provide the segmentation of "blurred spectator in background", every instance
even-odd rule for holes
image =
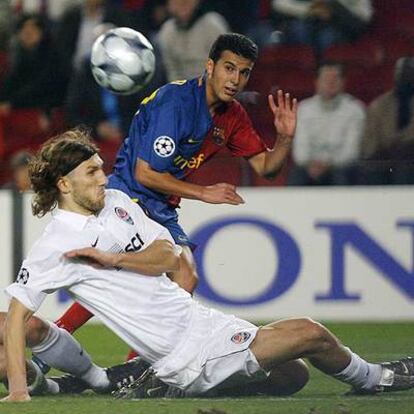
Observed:
[[[355,167],[354,163],[358,160],[365,119],[365,110],[363,104],[350,95],[344,92],[344,77],[343,68],[340,64],[333,62],[325,62],[319,68],[316,83],[316,95],[299,103],[298,112],[298,122],[295,137],[293,141],[293,159],[295,164],[290,173],[288,181],[289,185],[343,185],[355,183],[354,175]]]
[[[62,75],[61,65],[54,45],[51,39],[47,22],[42,16],[31,14],[21,16],[17,24],[16,35],[16,41],[11,52],[11,63],[3,83],[0,87],[0,116],[8,115],[11,109],[18,108],[34,108],[43,110],[46,115],[54,106],[60,106],[63,102],[66,85],[65,79]]]
[[[61,18],[66,11],[68,9],[80,3],[82,0],[10,0],[9,3],[13,13],[18,15],[25,14],[39,14],[44,16],[48,18],[52,25],[55,25]]]
[[[362,157],[364,161],[362,172],[363,184],[414,184],[414,57],[400,57],[395,66],[395,84],[394,88],[375,99],[369,106],[365,133],[362,148]]]
[[[282,33],[281,41],[290,44],[308,44],[313,47],[318,58],[320,58],[324,49],[334,44],[348,42],[352,41],[359,37],[365,30],[372,18],[373,10],[371,0],[273,0],[272,3],[274,14],[276,29]]]
[[[231,31],[248,35],[253,31],[251,30],[256,28],[259,18],[259,10],[260,0],[205,0],[205,7],[210,11],[215,11],[223,16],[229,25]]]
[[[7,49],[12,28],[11,25],[11,11],[10,7],[9,0],[0,0],[0,51],[4,51]],[[1,72],[1,67],[0,70]]]
[[[133,16],[135,27],[154,43],[154,39],[162,25],[169,17],[167,6],[167,0],[143,0],[140,2],[133,1],[129,3],[137,6],[131,10]],[[139,3],[142,3],[139,8],[138,5]]]
[[[214,41],[219,35],[228,31],[228,26],[224,18],[219,14],[215,12],[206,12],[202,0],[168,0],[168,9],[172,17],[163,24],[160,30],[158,38],[161,53],[165,67],[168,80],[171,81],[179,79],[191,79],[203,73],[207,56]]]
[[[103,23],[111,23],[119,27],[125,26],[132,27],[132,21],[126,12],[114,6],[109,5],[105,0],[82,0],[81,4],[75,6],[65,12],[57,30],[57,40],[65,67],[65,72],[69,78],[74,70],[78,70],[82,65],[85,58],[89,57],[92,46],[95,39],[95,28]]]
[[[10,161],[10,168],[12,172],[12,181],[6,184],[1,188],[5,189],[9,189],[14,190],[18,192],[25,192],[31,190],[31,184],[28,171],[29,162],[33,157],[31,153],[24,151],[20,151],[13,156]]]

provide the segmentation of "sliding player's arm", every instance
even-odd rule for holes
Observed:
[[[276,104],[273,95],[269,95],[269,105],[274,117],[274,123],[277,133],[277,139],[274,148],[270,150],[262,152],[248,159],[250,164],[259,175],[269,178],[275,177],[280,171],[284,165],[289,155],[296,127],[297,119],[297,100],[293,98],[292,102],[289,94],[284,94],[280,89],[277,93],[277,106]]]
[[[167,172],[158,172],[151,168],[150,164],[142,159],[138,159],[136,164],[135,177],[141,184],[151,189],[168,195],[172,195],[190,199],[194,199],[213,204],[228,204],[237,205],[245,202],[236,191],[236,186],[226,183],[220,183],[208,186],[203,186],[178,180],[171,174]]]
[[[31,310],[27,308],[15,298],[12,298],[10,303],[6,321],[4,342],[7,366],[7,374],[9,386],[9,395],[0,401],[6,402],[17,402],[30,401],[30,397],[28,391],[26,379],[25,344],[25,324],[33,314]]]
[[[64,255],[68,258],[78,258],[100,267],[118,267],[138,273],[150,276],[158,276],[164,273],[171,272],[179,270],[179,259],[181,252],[181,248],[168,240],[158,239],[151,243],[148,247],[141,251],[135,252],[127,252],[115,253],[102,251],[98,249],[90,247],[73,250]]]

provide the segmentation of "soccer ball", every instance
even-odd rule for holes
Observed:
[[[146,85],[151,79],[155,70],[155,57],[153,47],[144,35],[130,28],[123,27],[109,30],[97,38],[92,47],[91,60],[91,69],[94,77],[99,85],[117,94],[129,95],[138,91]]]

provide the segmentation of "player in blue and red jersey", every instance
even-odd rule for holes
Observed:
[[[113,172],[109,179],[109,187],[122,190],[139,203],[151,218],[168,228],[177,244],[183,245],[180,270],[171,275],[172,279],[189,292],[193,291],[197,282],[196,271],[192,254],[192,244],[179,224],[176,209],[180,197],[195,199],[214,204],[226,203],[236,205],[244,202],[232,184],[220,183],[209,186],[202,186],[183,181],[186,176],[226,145],[235,156],[245,157],[260,176],[275,177],[287,159],[296,127],[297,101],[281,91],[277,92],[276,103],[273,96],[269,94],[269,105],[273,114],[277,137],[274,148],[269,150],[254,129],[246,112],[235,98],[245,87],[257,57],[257,46],[247,37],[237,34],[226,34],[218,37],[211,49],[204,76],[192,80],[172,82],[160,88],[142,102],[132,122],[129,134],[119,152]],[[75,304],[57,323],[72,332],[92,315]]]

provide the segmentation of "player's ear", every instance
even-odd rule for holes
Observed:
[[[209,79],[211,79],[213,74],[214,68],[215,63],[214,62],[212,59],[208,59],[206,65],[206,72]]]
[[[60,177],[57,182],[56,185],[61,194],[66,194],[70,193],[71,186],[69,180],[65,177]]]

